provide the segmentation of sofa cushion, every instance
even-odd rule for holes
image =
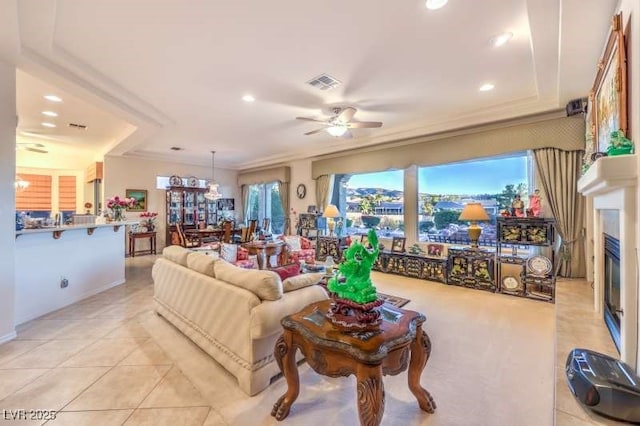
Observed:
[[[285,293],[313,285],[318,284],[325,274],[322,272],[317,273],[310,273],[302,274],[290,277],[283,280],[283,290]]]
[[[164,248],[162,253],[165,258],[182,266],[187,267],[187,257],[192,252],[185,248],[178,245],[173,245]]]
[[[221,252],[220,257],[226,261],[232,263],[236,261],[237,260],[238,250],[238,246],[234,244],[224,243],[223,243],[221,247]]]
[[[292,264],[280,266],[279,267],[271,268],[271,270],[277,273],[283,281],[286,279],[300,274],[300,263],[292,263]]]
[[[262,300],[269,300],[273,301],[281,298],[283,294],[282,282],[279,276],[274,272],[266,270],[244,269],[235,266],[223,261],[217,261],[214,266],[216,278],[238,287],[244,288],[254,293]]]
[[[309,250],[314,248],[313,245],[312,241],[306,238],[302,237],[300,237],[301,250]]]
[[[214,265],[216,260],[207,254],[198,252],[194,252],[187,255],[187,267],[195,271],[215,278],[215,274]]]

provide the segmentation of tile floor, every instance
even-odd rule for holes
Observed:
[[[279,423],[270,416],[271,406],[286,389],[286,382],[280,379],[255,397],[248,397],[238,389],[233,377],[153,311],[150,269],[154,255],[127,259],[127,283],[18,327],[18,338],[0,346],[0,424],[95,425],[325,425],[330,424],[349,425],[358,423],[354,378],[329,378],[316,375],[305,363],[300,366],[301,393],[286,421]],[[386,404],[382,425],[495,425],[544,426],[553,424],[554,354],[554,308],[551,304],[377,273],[373,278],[381,292],[411,299],[405,308],[424,312],[427,316],[426,329],[433,343],[432,357],[424,370],[422,382],[435,398],[439,409],[432,415],[421,412],[406,385],[406,373],[385,378]],[[55,421],[2,420],[21,409],[56,411]]]

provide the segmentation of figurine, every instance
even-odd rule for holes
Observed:
[[[330,291],[337,294],[341,299],[347,299],[360,304],[365,304],[371,302],[376,301],[377,297],[376,289],[373,285],[370,277],[370,273],[373,266],[379,253],[377,236],[374,230],[369,230],[368,239],[373,249],[368,249],[360,242],[355,241],[344,253],[345,261],[338,266],[339,273],[330,279],[327,286]],[[340,282],[343,277],[345,282]]]
[[[539,217],[541,213],[542,208],[541,204],[541,200],[540,193],[539,189],[535,189],[534,194],[530,195],[529,198],[529,209],[534,217]]]
[[[610,144],[607,150],[607,155],[612,156],[628,154],[632,154],[634,150],[633,142],[626,138],[622,130],[612,131],[610,138]]]
[[[524,203],[521,199],[521,198],[520,194],[516,194],[512,203],[512,216],[519,217],[524,217]]]

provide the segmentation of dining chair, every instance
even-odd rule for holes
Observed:
[[[269,233],[270,222],[270,218],[266,218],[266,216],[263,220],[262,225],[262,231],[267,234]]]
[[[233,221],[224,221],[222,225],[223,234],[222,237],[222,241],[225,243],[231,243],[231,238],[233,225]]]
[[[201,244],[200,238],[197,236],[193,236],[185,234],[181,223],[176,223],[176,229],[178,233],[181,246],[187,248],[199,247]]]
[[[253,234],[256,232],[257,222],[258,222],[257,219],[251,219],[250,221],[249,219],[248,232],[248,241],[249,241],[253,238]]]

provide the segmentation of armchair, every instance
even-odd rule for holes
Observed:
[[[278,237],[285,242],[287,246],[287,253],[289,258],[287,263],[293,263],[291,262],[300,263],[301,259],[308,263],[314,263],[315,261],[316,251],[311,240],[302,236],[283,235]]]

